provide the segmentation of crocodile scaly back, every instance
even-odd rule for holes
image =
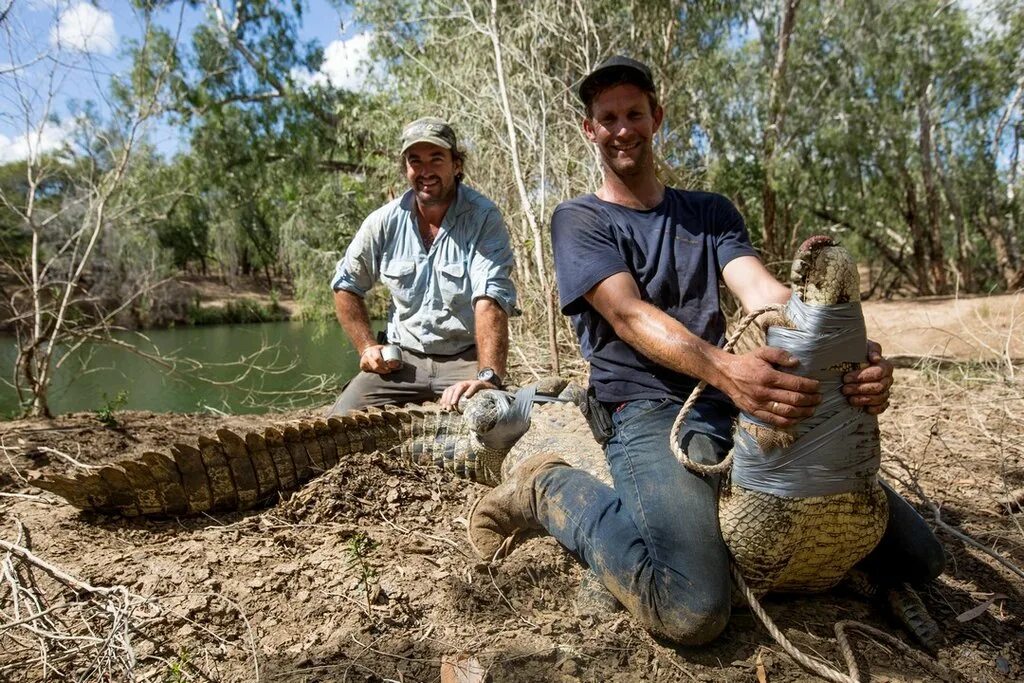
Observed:
[[[173,444],[168,453],[148,452],[140,458],[99,468],[98,472],[73,476],[47,476],[29,481],[32,485],[59,495],[78,509],[129,516],[168,516],[246,510],[268,504],[296,490],[352,454],[379,452],[413,465],[436,467],[456,476],[492,486],[499,482],[505,456],[538,417],[530,407],[534,393],[555,395],[566,387],[567,381],[551,377],[511,397],[501,392],[482,391],[464,403],[462,414],[431,409],[389,407],[351,412],[343,416],[309,422],[302,421],[239,435],[225,428],[217,431],[216,438],[200,437],[195,445]],[[542,433],[550,435],[553,427],[541,416]],[[574,404],[546,410],[580,412]],[[572,435],[557,441],[570,448]],[[588,456],[604,459],[599,449]],[[532,440],[527,440],[522,447],[531,448]]]

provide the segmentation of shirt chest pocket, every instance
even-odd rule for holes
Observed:
[[[381,270],[381,280],[389,289],[394,297],[398,299],[407,300],[415,286],[416,266],[415,261],[389,261]]]
[[[461,295],[466,289],[466,271],[465,264],[461,261],[458,261],[441,264],[437,266],[439,288],[446,302],[450,302]]]

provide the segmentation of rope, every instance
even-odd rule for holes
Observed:
[[[702,475],[718,474],[727,471],[731,468],[733,455],[731,451],[721,462],[715,465],[706,465],[692,461],[680,444],[679,436],[683,422],[702,393],[707,386],[707,382],[702,380],[693,390],[677,415],[670,434],[670,443],[673,453],[682,464],[688,469]],[[770,311],[784,311],[785,305],[781,304],[769,304],[745,316],[725,344],[723,350],[731,353],[733,348],[746,329],[761,315]]]
[[[762,607],[753,593],[744,580],[737,564],[731,560],[730,571],[733,579],[737,587],[748,603],[751,610],[761,621],[776,643],[799,664],[808,670],[827,680],[837,683],[861,683],[855,664],[851,667],[850,675],[846,675],[819,661],[812,659],[801,652],[781,632]],[[838,643],[845,659],[848,663],[854,661],[852,652],[845,638]]]
[[[759,619],[773,638],[793,660],[806,669],[824,679],[838,683],[861,683],[860,672],[846,630],[857,630],[864,634],[886,642],[904,654],[914,659],[925,668],[943,680],[949,680],[952,672],[946,668],[936,663],[897,637],[861,622],[846,620],[837,622],[834,626],[837,645],[849,671],[848,675],[843,673],[823,662],[809,657],[798,650],[785,636],[773,622],[745,582],[737,564],[731,560],[730,569],[733,580],[752,611]]]

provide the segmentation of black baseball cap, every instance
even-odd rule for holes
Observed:
[[[647,92],[654,92],[655,88],[651,71],[646,65],[638,61],[622,55],[615,55],[605,60],[586,76],[580,84],[578,91],[579,96],[584,105],[588,106],[598,92],[608,85],[617,82],[627,82],[638,86]]]

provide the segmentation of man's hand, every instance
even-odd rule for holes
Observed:
[[[397,360],[385,361],[382,355],[383,345],[376,344],[366,347],[362,352],[360,358],[360,370],[367,372],[378,374],[387,374],[401,367],[401,361]]]
[[[795,367],[799,362],[783,350],[772,347],[761,347],[744,355],[729,356],[730,360],[724,371],[725,380],[719,388],[725,392],[740,409],[766,423],[779,427],[790,427],[813,414],[814,408],[821,400],[818,381],[779,371],[774,366]]]
[[[893,382],[893,365],[883,358],[881,345],[868,339],[868,367],[847,373],[843,378],[844,383],[841,390],[852,406],[864,407],[869,414],[878,415],[885,411],[889,405],[890,389]]]
[[[441,397],[440,402],[442,410],[450,411],[456,408],[461,398],[469,398],[478,391],[486,389],[497,389],[497,387],[487,382],[474,379],[459,382],[446,388]]]

